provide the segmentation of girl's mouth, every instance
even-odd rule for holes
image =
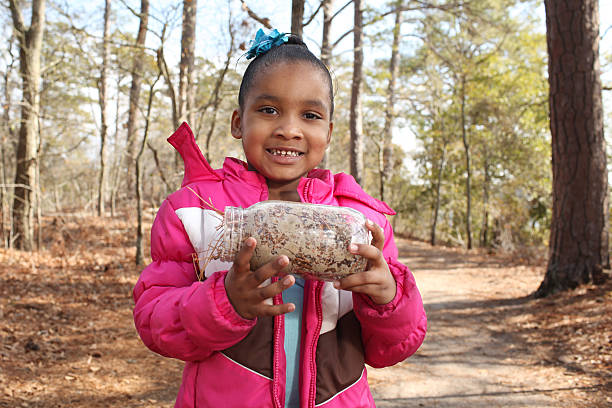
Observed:
[[[272,148],[266,150],[271,154],[275,156],[286,157],[298,157],[303,155],[305,153],[301,152],[292,150],[287,150],[281,149]]]

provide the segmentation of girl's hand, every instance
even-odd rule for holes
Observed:
[[[343,289],[368,295],[374,303],[382,305],[391,302],[394,298],[396,294],[396,282],[383,256],[382,251],[385,240],[383,229],[368,219],[366,222],[366,228],[372,232],[373,239],[371,245],[363,244],[350,244],[349,251],[354,254],[361,255],[368,260],[368,266],[364,272],[354,274],[333,283],[337,289]]]
[[[273,316],[295,311],[295,305],[291,303],[275,305],[266,304],[264,300],[272,298],[295,283],[295,278],[289,274],[276,282],[263,286],[263,282],[276,275],[289,264],[289,259],[285,256],[280,256],[254,271],[250,271],[250,261],[256,245],[256,239],[249,236],[242,246],[225,278],[225,287],[230,302],[238,314],[246,319],[252,319],[261,316]]]

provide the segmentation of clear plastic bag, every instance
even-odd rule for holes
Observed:
[[[256,269],[280,255],[286,255],[291,261],[286,273],[295,274],[308,279],[327,280],[335,280],[365,270],[367,261],[364,257],[350,253],[348,249],[351,243],[369,244],[372,236],[365,226],[366,219],[362,213],[351,208],[295,202],[275,201],[263,201],[247,208],[225,207],[222,235],[222,243],[219,247],[219,258],[223,261],[233,261],[246,238],[252,236],[258,241],[251,262],[251,268]]]

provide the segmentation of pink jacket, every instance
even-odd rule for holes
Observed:
[[[198,281],[195,270],[199,267],[195,255],[208,245],[214,216],[198,196],[210,201],[217,209],[223,210],[226,205],[245,207],[267,199],[267,186],[264,178],[237,159],[227,158],[222,169],[213,170],[203,157],[188,126],[184,123],[169,139],[185,160],[185,173],[182,188],[168,197],[160,207],[151,231],[152,263],[144,269],[133,291],[135,324],[142,340],[148,348],[164,356],[180,359],[186,362],[175,407],[284,407],[285,391],[284,316],[244,320],[231,306],[224,287],[224,277],[231,264],[213,261],[205,268],[206,280]],[[368,386],[365,364],[375,367],[390,366],[405,359],[416,351],[423,341],[426,330],[426,318],[421,298],[411,272],[397,260],[397,252],[391,227],[384,214],[394,214],[386,204],[366,195],[352,177],[342,173],[333,175],[327,170],[314,169],[300,181],[298,191],[303,202],[353,207],[384,228],[386,239],[383,253],[397,282],[397,295],[388,305],[376,305],[366,296],[336,289],[328,282],[306,281],[301,339],[300,374],[301,407],[374,407],[374,402]],[[282,302],[282,294],[272,300],[277,304]]]

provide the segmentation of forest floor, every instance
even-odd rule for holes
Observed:
[[[378,407],[610,407],[612,402],[612,281],[598,287],[587,286],[543,299],[533,299],[530,295],[537,287],[544,273],[543,265],[521,257],[431,246],[416,241],[397,239],[401,260],[414,271],[428,313],[429,329],[424,344],[414,356],[394,367],[369,370],[369,378]],[[131,291],[141,269],[133,264],[134,251],[128,238],[134,235],[134,226],[125,222],[133,216],[117,218],[58,216],[45,221],[43,246],[47,249],[32,253],[0,249],[0,407],[88,407],[172,407],[181,377],[182,362],[157,356],[143,346],[133,326]]]

